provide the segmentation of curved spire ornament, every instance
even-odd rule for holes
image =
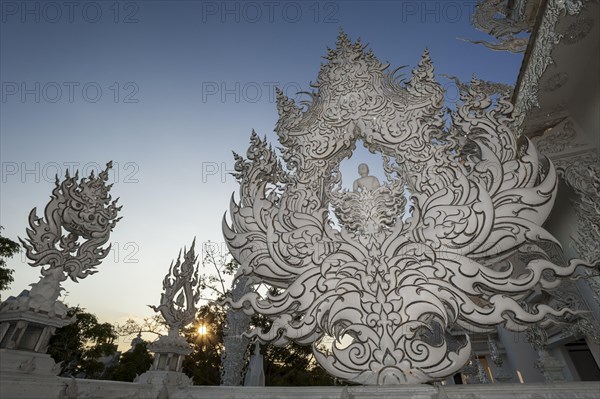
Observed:
[[[182,371],[184,357],[192,352],[190,345],[184,337],[180,335],[181,330],[194,321],[198,309],[197,304],[200,298],[200,280],[198,274],[198,265],[194,239],[189,249],[183,248],[183,262],[181,249],[175,263],[172,261],[163,282],[163,291],[159,306],[147,305],[156,312],[160,312],[168,327],[168,335],[162,335],[147,348],[155,354],[153,365],[150,370],[143,374],[136,380],[140,383],[147,383],[161,381],[167,385],[176,381],[178,385],[191,385],[191,380]]]
[[[341,32],[335,49],[330,49],[319,74],[311,102],[303,109],[277,91],[279,118],[276,127],[285,167],[273,149],[253,131],[246,159],[236,155],[236,177],[240,184],[240,202],[231,201],[231,226],[223,219],[223,229],[227,244],[240,265],[238,276],[250,276],[249,281],[272,288],[264,296],[256,289],[230,305],[249,314],[262,314],[271,320],[271,328],[250,333],[261,341],[281,346],[293,341],[311,345],[317,362],[333,376],[360,384],[409,384],[441,379],[460,371],[472,355],[468,332],[488,332],[499,325],[517,331],[573,312],[568,309],[557,310],[545,305],[527,307],[522,301],[537,287],[547,290],[560,285],[560,278],[571,276],[583,261],[572,261],[566,268],[538,258],[522,264],[514,254],[526,242],[557,241],[541,226],[553,207],[558,180],[553,164],[539,157],[533,143],[511,131],[512,107],[507,96],[491,99],[481,88],[476,77],[461,97],[462,103],[445,123],[444,92],[434,77],[433,68],[427,49],[408,81],[402,81],[358,41],[353,43]],[[359,139],[370,151],[383,154],[388,181],[364,197],[356,198],[341,189],[340,162],[351,156]],[[368,229],[360,219],[363,212],[350,204],[368,198],[381,209],[379,217],[371,215]],[[409,193],[410,213],[404,215],[403,206],[395,203],[405,190]],[[333,207],[342,225],[334,228],[329,213]],[[457,341],[448,331],[464,329],[464,336]],[[330,348],[319,344],[328,336],[336,339]],[[386,213],[397,208],[397,218]]]
[[[163,281],[163,291],[159,306],[147,305],[156,312],[160,312],[169,328],[169,330],[177,333],[186,326],[194,321],[198,309],[197,304],[200,298],[200,281],[198,275],[198,270],[199,266],[197,260],[198,256],[195,253],[195,238],[189,250],[183,249],[183,263],[181,259],[181,249],[175,263],[172,261],[168,272]]]

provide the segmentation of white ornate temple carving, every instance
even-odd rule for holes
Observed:
[[[276,129],[282,149],[283,165],[272,148],[253,132],[247,159],[236,155],[236,169],[240,187],[240,202],[231,204],[231,226],[224,221],[224,233],[231,251],[241,264],[239,274],[278,290],[274,293],[249,292],[231,305],[250,314],[259,313],[273,320],[270,330],[250,333],[262,341],[282,345],[292,341],[312,345],[315,358],[333,376],[359,384],[376,385],[419,383],[451,377],[473,365],[482,383],[495,378],[478,357],[471,360],[474,336],[487,336],[492,360],[501,370],[502,361],[495,341],[498,327],[520,333],[533,328],[544,330],[555,322],[583,326],[590,321],[580,316],[581,307],[574,303],[539,300],[536,296],[569,285],[569,281],[595,266],[582,260],[565,261],[552,256],[561,244],[542,226],[553,208],[559,181],[554,164],[540,155],[531,141],[521,134],[521,120],[509,101],[510,91],[491,96],[475,77],[461,94],[462,104],[452,114],[449,126],[444,118],[443,91],[436,81],[429,53],[425,52],[409,81],[402,82],[358,42],[352,44],[343,32],[322,66],[310,104],[304,110],[278,91],[279,120]],[[341,161],[351,156],[359,142],[374,153],[381,153],[387,180],[381,184],[362,163],[352,191],[342,189]],[[539,344],[541,368],[548,381],[558,379],[551,371],[546,342]],[[322,345],[327,336],[335,338],[332,347]],[[406,192],[412,204],[406,212]],[[507,379],[500,371],[496,377]]]
[[[230,301],[238,311],[229,313],[223,358],[232,366],[223,371],[223,384],[238,385],[243,382],[244,352],[253,337],[260,342],[282,345],[292,341],[313,346],[316,361],[338,379],[364,385],[346,387],[195,387],[179,374],[182,358],[189,349],[177,331],[191,319],[196,299],[195,256],[191,249],[166,277],[160,309],[170,322],[172,334],[153,347],[159,355],[151,373],[134,383],[59,378],[44,350],[54,329],[70,322],[56,292],[67,275],[76,281],[92,273],[103,257],[119,208],[109,200],[105,174],[78,184],[102,190],[102,223],[89,225],[58,201],[50,202],[43,221],[32,214],[26,250],[34,264],[45,267],[42,280],[18,298],[10,298],[0,306],[0,397],[16,397],[24,392],[31,397],[101,397],[362,398],[600,398],[600,279],[595,262],[600,261],[600,5],[598,1],[550,0],[489,0],[479,3],[472,25],[494,37],[486,42],[465,39],[496,51],[523,52],[524,59],[514,87],[476,79],[464,83],[451,76],[463,93],[457,109],[447,114],[439,78],[444,70],[426,50],[420,60],[405,60],[415,68],[404,81],[367,49],[342,34],[321,69],[311,101],[301,106],[278,92],[277,142],[272,145],[253,132],[246,157],[236,156],[240,195],[233,199],[223,229],[230,248],[242,266]],[[68,233],[90,239],[76,252],[74,236],[51,234],[53,249],[60,240],[65,249],[60,254],[36,242],[37,231],[55,221],[54,214],[61,214],[61,225]],[[382,173],[372,164],[362,164],[343,176],[339,165],[360,146],[380,155]],[[270,330],[245,332],[251,314],[259,313],[272,319]],[[59,198],[79,183],[68,176],[55,193]],[[266,284],[273,292],[254,288],[259,283]],[[259,361],[254,362],[253,374],[260,376]]]

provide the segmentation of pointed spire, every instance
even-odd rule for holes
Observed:
[[[420,60],[417,67],[413,71],[413,76],[410,83],[415,83],[420,81],[435,82],[434,73],[434,67],[430,55],[428,48],[425,48],[423,52]]]
[[[346,48],[351,48],[352,44],[348,37],[348,35],[344,32],[343,28],[340,27],[336,44],[336,50],[340,51]]]

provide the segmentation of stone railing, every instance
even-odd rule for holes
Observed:
[[[509,399],[513,398],[542,399],[600,399],[600,382],[572,382],[556,384],[483,384],[435,386],[426,384],[420,385],[386,386],[361,386],[343,387],[339,386],[317,387],[269,387],[217,386],[183,386],[146,383],[130,383],[113,381],[63,378],[59,377],[41,379],[37,374],[22,373],[0,373],[0,398],[42,398],[47,399],[104,398],[108,399],[117,398],[156,399],[197,398],[263,399],[270,398],[353,399],[369,399],[384,398],[405,399]]]

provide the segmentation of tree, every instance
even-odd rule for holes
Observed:
[[[211,302],[201,307],[197,314],[196,321],[184,330],[184,335],[188,341],[193,347],[193,352],[184,359],[183,366],[183,370],[187,375],[191,377],[195,385],[220,385],[220,376],[221,354],[223,347],[223,329],[225,322],[225,311],[223,307]]]
[[[282,347],[278,347],[273,345],[266,345],[263,350],[264,354],[265,384],[269,386],[321,386],[334,385],[334,379],[329,375],[316,362],[312,354],[311,345],[303,346],[293,343]]]
[[[283,346],[264,345],[261,351],[264,357],[265,384],[269,386],[287,386],[291,385],[302,386],[325,386],[334,384],[334,379],[325,372],[316,362],[312,353],[312,349],[310,345],[301,345],[294,343]],[[252,317],[251,326],[265,330],[271,325],[272,321],[261,315],[256,315]],[[274,294],[278,291],[273,287],[270,292]]]
[[[223,382],[221,378],[221,371],[224,352],[225,328],[228,319],[227,308],[219,304],[231,294],[231,290],[226,289],[225,278],[233,276],[239,265],[231,255],[220,251],[221,247],[209,241],[203,245],[203,254],[202,265],[205,271],[200,276],[200,288],[203,298],[209,302],[198,310],[196,320],[190,328],[183,332],[187,339],[193,346],[193,352],[184,360],[184,370],[193,380],[196,385],[219,385]],[[235,361],[232,357],[226,359],[230,362]],[[244,341],[241,346],[246,346]],[[198,329],[204,329],[203,333]]]
[[[10,283],[14,281],[12,274],[15,271],[6,267],[6,263],[5,258],[10,258],[20,251],[20,247],[18,243],[4,237],[0,234],[0,291],[5,290],[9,288]],[[0,225],[0,233],[2,229]]]
[[[184,335],[193,347],[193,352],[184,359],[183,370],[187,375],[191,377],[195,385],[220,385],[221,353],[223,349],[223,331],[226,319],[226,308],[213,302],[205,305],[200,308],[195,322],[184,331]],[[282,347],[271,345],[264,345],[262,349],[264,357],[265,381],[267,385],[279,386],[302,385],[334,385],[334,380],[314,361],[311,346],[301,346],[295,343]],[[267,324],[265,320],[255,316],[252,323],[254,325],[263,326]],[[250,355],[252,346],[251,344],[246,354]]]
[[[204,248],[203,268],[214,269],[214,274],[204,273],[201,277],[201,290],[208,296],[212,296],[208,303],[200,308],[197,314],[196,321],[183,332],[186,338],[193,346],[193,352],[185,358],[183,365],[183,371],[190,376],[196,385],[219,385],[221,381],[220,377],[221,365],[221,354],[224,348],[223,340],[228,308],[220,304],[232,291],[225,288],[225,278],[233,276],[239,265],[229,254],[223,254],[219,252],[217,247],[208,243]],[[293,344],[282,347],[277,347],[273,345],[265,345],[262,349],[264,357],[265,379],[266,385],[333,385],[334,381],[314,360],[311,347]],[[256,314],[252,319],[249,327],[256,327],[264,328],[271,322],[265,318]],[[253,346],[250,342],[246,354],[250,356]],[[204,334],[199,333],[200,326],[206,326]],[[246,366],[249,360],[247,355]]]
[[[124,337],[136,335],[144,333],[150,333],[159,336],[165,334],[168,330],[168,328],[165,321],[159,313],[153,316],[144,318],[141,322],[136,321],[133,319],[127,319],[123,325],[116,325],[115,329],[118,335]]]
[[[62,362],[60,376],[82,376],[86,378],[103,378],[106,370],[105,364],[102,360],[103,357],[115,356],[117,347],[114,343],[118,336],[112,325],[108,323],[99,323],[97,317],[81,308],[76,307],[69,310],[69,316],[76,316],[76,321],[64,327],[57,329],[55,334],[50,340],[48,352],[56,362]]]
[[[120,355],[118,364],[111,369],[107,374],[107,379],[119,381],[125,381],[132,382],[138,374],[140,375],[148,370],[152,364],[153,360],[153,357],[148,350],[148,342],[139,339],[132,349]]]

